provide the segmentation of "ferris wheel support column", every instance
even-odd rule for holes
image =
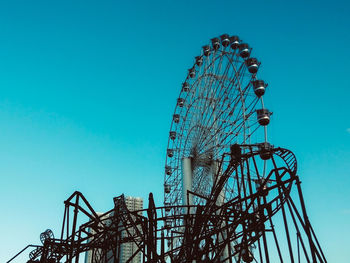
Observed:
[[[221,175],[219,169],[219,163],[217,160],[213,162],[211,166],[211,170],[213,181],[217,183],[220,179]],[[229,245],[225,245],[220,257],[221,258],[221,262],[229,262],[228,257],[229,259]],[[221,189],[216,201],[216,205],[221,206],[224,204],[225,200],[225,190]],[[227,233],[225,232],[221,232],[218,237],[219,239],[219,243],[221,243],[227,239]],[[222,228],[225,228],[226,222],[222,222]],[[217,213],[218,215],[222,212],[218,209]]]
[[[182,172],[183,194],[183,205],[188,206],[192,205],[193,203],[193,198],[191,194],[187,194],[189,193],[187,192],[192,190],[192,180],[193,176],[192,167],[192,162],[191,158],[187,157],[184,157],[182,160],[182,168],[183,174]],[[187,208],[186,211],[187,213]]]

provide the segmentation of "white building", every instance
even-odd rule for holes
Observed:
[[[120,260],[119,263],[124,263],[136,252],[138,248],[136,244],[132,242],[127,242],[129,243],[123,243],[121,246]],[[125,200],[126,206],[129,211],[133,211],[142,210],[143,208],[143,200],[142,198],[134,197],[126,197]],[[140,263],[141,261],[141,254],[140,252],[129,262],[132,263]],[[130,229],[131,234],[134,234],[135,229]],[[121,236],[126,236],[126,232],[125,232],[121,234],[123,235]]]
[[[136,252],[138,248],[136,244],[133,242],[129,242],[121,244],[120,249],[120,258],[119,262],[114,262],[113,258],[107,262],[98,262],[99,263],[124,263]],[[138,197],[133,197],[127,196],[129,197],[125,197],[125,201],[127,209],[132,212],[133,211],[142,210],[143,208],[143,199]],[[85,263],[97,263],[97,262],[93,262],[92,257],[92,251],[87,251],[85,257]],[[129,262],[132,263],[140,263],[141,261],[141,254],[140,252]],[[121,234],[122,237],[126,237],[127,235],[126,231],[123,231]],[[135,229],[129,229],[130,234],[134,234]],[[96,214],[100,215],[103,213],[98,213]],[[110,215],[105,215],[108,216]]]

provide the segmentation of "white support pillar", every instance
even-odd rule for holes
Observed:
[[[219,165],[218,161],[214,161],[212,165],[211,171],[212,175],[213,183],[217,183],[220,179],[221,175],[219,172]],[[221,189],[217,199],[216,201],[216,205],[221,206],[225,203],[225,189]],[[227,244],[222,252],[221,257],[220,255],[221,260],[228,259],[222,262],[229,262],[228,258],[229,256],[229,247]],[[220,242],[227,239],[226,233],[224,232],[218,236]],[[222,227],[223,229],[226,224],[224,221],[222,224]],[[216,213],[220,214],[221,211],[220,210]]]
[[[193,177],[192,164],[191,158],[187,157],[184,157],[182,160],[182,171],[183,171],[182,175],[182,179],[183,187],[182,186],[183,192],[183,205],[192,205],[193,203],[193,196],[191,195],[190,194],[188,198],[187,195],[187,194],[189,190],[192,191],[192,181]]]
[[[219,165],[218,161],[213,161],[211,168],[211,174],[213,181],[213,183],[218,182],[220,180],[221,174],[219,174]],[[225,189],[221,189],[221,190],[218,197],[216,201],[216,204],[219,206],[223,205],[225,201]]]

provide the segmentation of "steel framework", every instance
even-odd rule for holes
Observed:
[[[188,190],[187,196],[195,195],[205,201],[198,205],[156,207],[151,192],[149,196],[148,208],[136,211],[129,211],[126,206],[124,196],[114,197],[114,208],[99,216],[80,192],[75,192],[64,202],[65,208],[60,238],[55,238],[51,230],[47,230],[39,236],[43,244],[34,248],[27,263],[40,263],[78,262],[84,252],[90,251],[92,263],[120,262],[121,245],[130,242],[136,244],[137,249],[127,262],[131,261],[137,254],[142,253],[142,262],[173,263],[198,262],[327,262],[308,218],[297,172],[297,163],[294,154],[288,149],[268,147],[264,144],[246,145],[231,145],[231,151],[223,154],[217,173],[221,175],[214,183],[209,196],[201,196]],[[222,189],[230,178],[234,178],[235,197],[223,204],[218,201]],[[266,176],[262,176],[256,168],[262,156],[268,163]],[[78,214],[84,214],[87,218],[86,222],[79,225]],[[168,209],[176,209],[182,213],[169,215]],[[292,191],[294,184],[297,191]],[[7,262],[12,261],[16,256]]]

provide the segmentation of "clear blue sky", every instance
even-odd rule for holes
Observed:
[[[287,147],[295,152],[299,162],[299,173],[310,218],[329,262],[350,263],[350,123],[349,116],[350,86],[349,82],[350,62],[350,9],[348,1],[88,1],[21,1],[13,0],[0,2],[0,212],[0,262],[7,260],[29,243],[40,243],[39,234],[49,227],[58,235],[63,215],[63,201],[75,190],[82,191],[97,211],[104,211],[113,207],[112,198],[122,193],[147,198],[148,192],[153,192],[160,206],[163,196],[163,177],[166,147],[171,118],[180,87],[193,60],[210,38],[226,33],[238,35],[252,46],[254,54],[262,63],[260,74],[269,84],[265,102],[274,113],[269,130],[269,140],[275,145]]]

